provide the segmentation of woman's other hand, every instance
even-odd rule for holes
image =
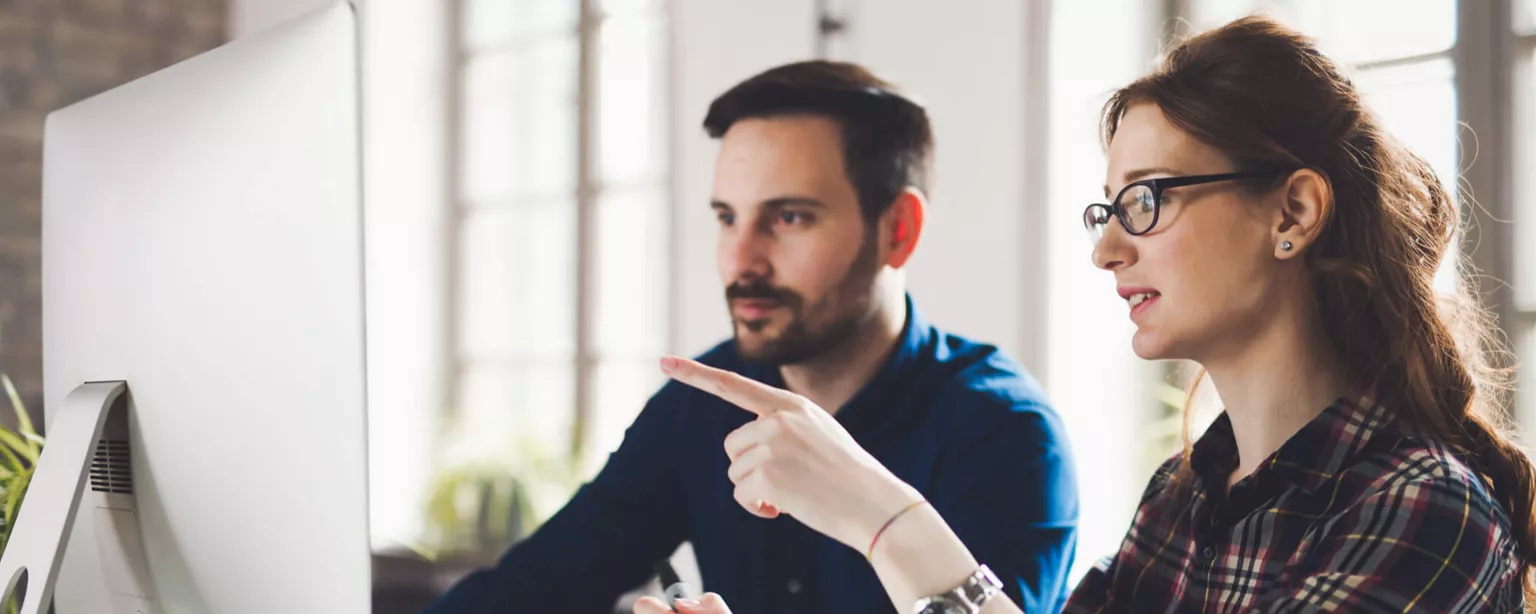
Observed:
[[[677,607],[676,612],[680,614],[730,614],[730,610],[720,596],[713,593],[708,593],[697,599],[680,599],[675,602]],[[643,597],[636,602],[634,609],[634,614],[672,614],[673,610],[668,608],[662,601],[652,597]]]

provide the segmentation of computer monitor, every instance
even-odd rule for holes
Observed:
[[[29,567],[26,611],[46,611],[43,590],[61,534],[69,529],[53,597],[59,614],[255,614],[292,613],[363,614],[369,609],[370,569],[366,454],[364,286],[357,23],[351,6],[342,2],[259,35],[237,41],[49,115],[45,140],[43,218],[43,284],[46,445],[0,568],[0,587]]]

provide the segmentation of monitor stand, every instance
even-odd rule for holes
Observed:
[[[36,463],[35,471],[0,562],[0,598],[12,596],[24,572],[27,577],[27,592],[18,614],[41,614],[48,611],[77,513],[83,506],[92,514],[104,583],[119,614],[155,614],[153,594],[137,517],[128,444],[129,395],[126,382],[86,382],[66,396],[47,429],[47,440]],[[92,488],[86,493],[87,477]]]

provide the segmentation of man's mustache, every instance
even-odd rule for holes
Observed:
[[[789,303],[796,303],[799,299],[799,295],[792,291],[787,289],[775,287],[765,282],[734,282],[726,288],[726,296],[727,300],[750,299],[771,300]]]

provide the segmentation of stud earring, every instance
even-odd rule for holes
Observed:
[[[1293,249],[1293,245],[1291,241],[1285,240],[1280,244],[1281,250],[1288,252]]]

